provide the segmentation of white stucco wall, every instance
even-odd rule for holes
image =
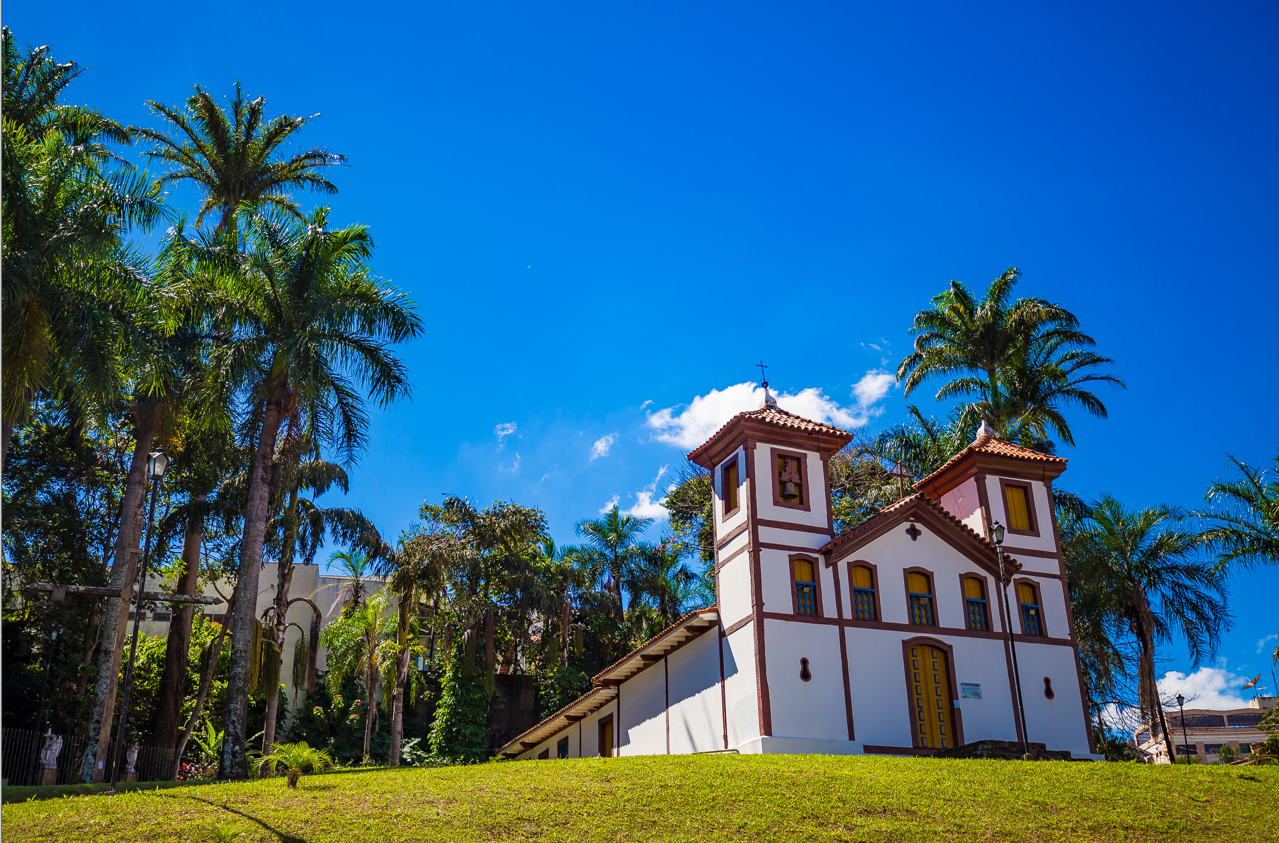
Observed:
[[[715,493],[714,510],[716,521],[716,538],[726,535],[733,529],[746,520],[748,508],[745,504],[746,489],[744,449],[739,448],[731,457],[726,457],[714,470],[713,479],[713,488]],[[725,521],[724,516],[724,491],[722,487],[723,469],[732,460],[738,460],[738,478],[739,506],[737,512]]]
[[[1005,550],[1015,556],[1016,548],[1029,548],[1043,551],[1056,552],[1057,548],[1052,525],[1052,513],[1045,484],[1040,481],[1025,481],[1017,478],[1016,482],[1029,484],[1031,488],[1038,528],[1040,533],[1039,538],[1007,532],[1004,543]],[[992,521],[997,521],[1007,527],[1009,523],[1006,507],[1001,490],[1000,476],[986,475],[986,483]]]
[[[617,737],[616,700],[612,700],[605,706],[580,722],[580,728],[582,751],[581,757],[596,757],[599,753],[598,726],[599,720],[611,714],[614,714],[614,742],[616,750]]]
[[[969,478],[954,489],[942,496],[939,501],[942,506],[955,517],[980,534],[985,534],[977,482],[975,478]]]
[[[1008,662],[1004,643],[996,639],[979,639],[937,636],[952,645],[956,682],[980,685],[982,699],[963,699],[956,689],[951,694],[960,697],[955,704],[960,709],[965,742],[989,739],[998,740],[1016,740],[1016,717],[1008,674]]]
[[[733,748],[760,735],[754,655],[753,621],[724,639],[725,698],[728,714],[729,747]]]
[[[816,451],[768,445],[760,442],[755,449],[755,464],[752,476],[752,485],[759,517],[765,520],[777,520],[823,527],[827,526],[827,509],[828,503],[825,488],[825,481],[820,454]],[[809,511],[774,505],[772,484],[776,471],[776,458],[773,451],[780,451],[804,454],[807,472],[804,494],[810,505]]]
[[[760,549],[760,570],[765,611],[791,614],[794,610],[794,602],[792,597],[793,583],[791,578],[789,552],[771,549]]]
[[[722,567],[717,578],[717,585],[720,617],[726,628],[751,614],[751,586],[750,553],[746,552],[739,555]]]
[[[901,747],[912,746],[904,661],[901,646],[902,634],[885,630],[858,628],[846,628],[850,675],[850,688],[853,707],[855,739],[864,744]]]
[[[620,685],[616,706],[620,709],[621,725],[618,755],[624,756],[635,755],[666,754],[666,731],[665,702],[666,690],[664,665],[659,662],[649,666]]]
[[[848,740],[847,723],[838,635],[839,627],[768,619],[765,623],[767,671],[773,736],[784,737]],[[801,679],[801,658],[808,658],[811,680],[806,682]]]
[[[722,702],[719,683],[719,632],[712,629],[668,655],[670,716],[670,748],[672,755],[724,749]]]
[[[1017,648],[1028,734],[1030,741],[1045,743],[1049,749],[1067,749],[1077,757],[1089,753],[1087,730],[1073,650],[1069,646],[1019,643]],[[1045,695],[1044,677],[1050,678],[1054,699],[1048,700]]]

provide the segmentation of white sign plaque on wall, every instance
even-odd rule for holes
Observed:
[[[980,684],[970,683],[961,683],[961,698],[966,699],[982,699],[982,692]]]

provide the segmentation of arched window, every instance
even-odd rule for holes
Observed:
[[[855,565],[850,568],[850,576],[852,588],[853,616],[856,620],[871,621],[877,620],[875,601],[874,578],[871,569],[862,565]]]
[[[934,601],[930,579],[927,574],[918,572],[908,572],[907,579],[910,624],[926,626],[932,626],[936,624],[935,616]]]
[[[817,616],[816,577],[815,567],[811,560],[803,558],[794,558],[793,565],[795,596],[795,610],[797,615]]]
[[[1034,636],[1045,636],[1039,597],[1037,588],[1031,583],[1023,582],[1017,584],[1017,591],[1020,607],[1023,634]]]
[[[978,577],[964,577],[962,581],[965,604],[966,625],[969,630],[986,631],[990,629],[987,601],[983,581]]]

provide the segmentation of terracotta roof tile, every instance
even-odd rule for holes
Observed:
[[[712,606],[690,612],[675,621],[651,637],[634,649],[592,677],[592,682],[597,684],[605,678],[607,674],[640,653],[652,644],[676,629],[686,625],[700,614],[708,613],[717,611],[717,603]]]
[[[1007,442],[989,434],[983,434],[939,468],[915,484],[917,488],[937,477],[971,453],[979,453],[1063,465],[1068,461],[1064,458],[1050,455]]]
[[[994,543],[959,520],[936,501],[921,493],[915,493],[884,509],[837,537],[820,549],[820,553],[825,554],[859,536],[892,519],[895,514],[915,504],[923,505],[973,540],[994,553],[996,549]]]
[[[739,420],[747,420],[764,423],[781,428],[809,434],[823,434],[840,437],[851,438],[850,434],[839,428],[811,420],[776,407],[764,407],[756,410],[746,411],[736,415],[727,422],[703,444],[689,453],[688,457],[692,459],[694,455],[707,449],[720,438]]]

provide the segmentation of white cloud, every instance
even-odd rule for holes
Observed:
[[[599,511],[600,514],[606,514],[619,504],[620,500],[620,495],[614,495]]]
[[[1190,674],[1170,670],[1157,683],[1161,698],[1166,699],[1174,698],[1180,692],[1185,698],[1187,707],[1215,709],[1247,708],[1247,698],[1238,690],[1252,678],[1234,673],[1222,667],[1202,667]]]
[[[499,447],[503,446],[505,438],[516,432],[517,428],[517,424],[513,422],[508,423],[503,423],[496,425],[494,431],[498,439]]]
[[[1272,642],[1279,642],[1279,633],[1266,636],[1257,642],[1257,653],[1261,654],[1263,650],[1267,650]]]
[[[885,398],[896,382],[895,376],[882,370],[873,370],[866,373],[854,386],[852,392],[858,406],[868,412],[876,404]]]
[[[507,471],[514,473],[518,471],[520,467],[521,459],[520,453],[516,452],[515,454],[510,468],[506,468],[500,465],[499,466],[499,470]]]
[[[616,440],[616,434],[609,434],[602,437],[593,443],[591,450],[590,459],[592,462],[598,458],[608,456],[611,447]]]
[[[635,505],[624,511],[624,515],[662,520],[668,517],[668,513],[663,504],[665,496],[656,501],[653,500],[658,484],[669,468],[663,464],[654,480],[640,491],[635,494],[636,501]],[[673,486],[667,489],[668,493]]]
[[[759,408],[763,400],[763,389],[748,381],[721,390],[713,389],[704,396],[696,396],[689,404],[661,409],[647,416],[647,425],[655,431],[654,439],[688,450],[699,446],[736,414]],[[842,406],[814,386],[795,393],[781,393],[776,396],[780,408],[809,419],[829,423],[845,429],[861,427],[884,411],[877,405],[888,393],[896,382],[894,376],[882,370],[871,370],[861,378],[851,391],[855,404],[848,407]]]
[[[653,399],[647,399],[641,404],[639,409],[642,411],[646,408],[653,403]]]

